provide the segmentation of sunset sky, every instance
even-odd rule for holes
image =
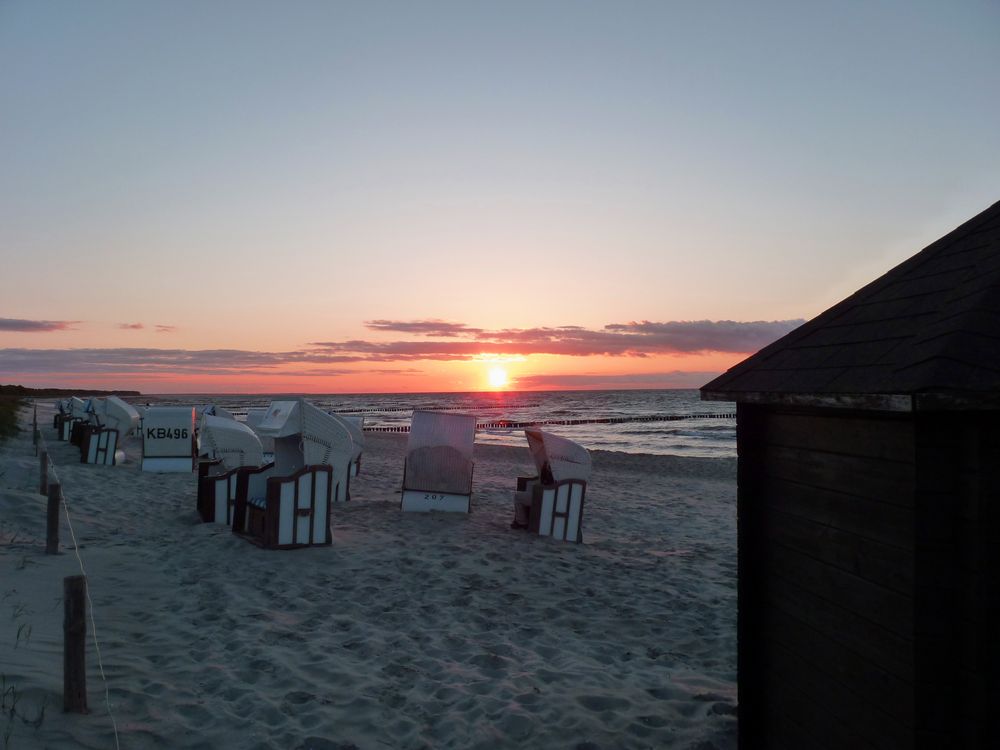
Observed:
[[[374,392],[479,390],[504,373],[511,388],[694,387],[833,304],[1000,198],[1000,4],[993,2],[492,2],[67,2],[0,1],[0,384],[138,389],[147,392]]]

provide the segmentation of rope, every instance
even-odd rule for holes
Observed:
[[[110,694],[110,688],[103,664],[102,655],[97,635],[96,623],[93,614],[93,604],[90,592],[89,577],[86,589],[86,594],[91,631],[100,674],[105,687],[105,701],[109,717],[111,721],[114,735],[116,749],[120,750],[119,736],[116,719],[111,707]],[[79,546],[71,520],[67,499],[54,462],[51,457],[51,453],[47,453],[47,471],[60,486],[62,501],[62,506],[73,544],[73,548],[82,576],[87,577],[84,563],[79,551]],[[48,447],[43,435],[40,440],[46,451],[48,451]]]

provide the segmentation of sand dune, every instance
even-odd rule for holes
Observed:
[[[147,475],[136,470],[137,445],[128,444],[129,462],[116,467],[80,465],[77,450],[46,430],[87,570],[112,709],[123,748],[701,748],[735,747],[735,461],[594,453],[594,477],[588,488],[584,545],[558,543],[508,529],[515,476],[531,472],[527,449],[477,445],[472,515],[402,514],[398,507],[405,436],[369,435],[361,475],[352,482],[352,502],[333,510],[333,546],[285,552],[263,550],[196,516],[194,475]],[[28,432],[0,448],[0,672],[7,691],[0,727],[11,748],[110,748],[115,742],[92,644],[88,653],[90,716],[61,713],[62,577],[80,572],[63,524],[63,555],[44,556],[45,498],[37,494],[37,467]]]

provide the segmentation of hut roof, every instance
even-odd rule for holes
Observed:
[[[833,406],[878,408],[904,411],[937,408],[1000,408],[1000,201],[863,288],[702,387],[702,399],[757,402],[818,403]]]

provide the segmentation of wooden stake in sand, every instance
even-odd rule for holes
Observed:
[[[46,550],[46,554],[58,554],[59,550],[59,512],[62,499],[61,484],[57,483],[52,483],[48,488],[47,519]]]
[[[64,577],[64,712],[88,713],[87,702],[85,656],[86,622],[86,602],[87,580],[84,575]]]
[[[42,450],[40,453],[39,469],[40,467],[39,488],[39,494],[46,495],[48,494],[48,455],[47,450]]]

